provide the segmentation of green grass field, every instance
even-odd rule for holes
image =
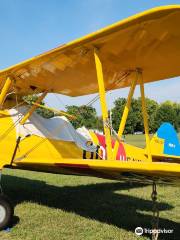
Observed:
[[[26,171],[5,169],[3,172],[2,182],[5,193],[11,198],[15,206],[15,216],[13,220],[13,226],[9,232],[4,231],[0,232],[0,239],[5,240],[121,240],[150,239],[149,235],[138,237],[134,234],[134,229],[138,226],[147,228],[151,228],[152,212],[151,213],[152,205],[150,196],[151,194],[151,186],[145,186],[134,184],[133,185],[114,181],[99,179],[91,177],[68,176]],[[158,187],[158,197],[160,213],[160,228],[173,229],[175,233],[160,235],[159,239],[180,239],[180,192],[179,187],[167,186],[162,185]],[[143,137],[139,135],[137,136],[127,136],[126,141],[143,146]]]
[[[130,134],[125,136],[125,141],[130,144],[140,147],[144,148],[145,146],[145,135],[132,135]],[[178,136],[180,140],[180,132],[178,135]],[[151,138],[153,135],[150,135]]]

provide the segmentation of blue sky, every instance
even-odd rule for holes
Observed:
[[[139,0],[135,1],[131,0],[28,0],[0,0],[0,8],[1,12],[0,19],[0,69],[4,68],[36,55],[45,51],[99,29],[110,24],[139,12],[161,5],[180,4],[180,0],[170,1],[172,0]],[[176,78],[169,81],[164,81],[153,84],[146,85],[146,92],[147,96],[161,102],[167,99],[180,102],[179,92],[180,86],[180,78]],[[49,106],[53,106],[63,110],[65,104],[75,104],[88,103],[94,96],[87,96],[78,98],[60,97],[60,98],[53,95],[49,95],[46,100]],[[107,95],[108,104],[109,108],[113,106],[113,101],[118,97],[123,97],[127,95],[127,89],[123,90],[117,90]],[[94,106],[98,109],[98,113],[100,112],[99,103],[97,102]],[[139,91],[136,91],[135,96],[139,96]]]

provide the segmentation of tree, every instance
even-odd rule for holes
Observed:
[[[52,118],[54,116],[54,112],[47,109],[42,108],[38,107],[36,110],[36,113],[43,117],[44,118]],[[36,102],[38,98],[38,96],[36,95],[29,95],[24,97],[23,98],[24,101],[25,99],[25,103],[26,101],[29,105],[33,105],[33,102]],[[42,105],[45,105],[45,103],[43,102],[39,103]]]
[[[176,113],[176,117],[177,129],[180,130],[180,104],[179,103],[175,103],[174,102],[173,107]]]
[[[67,112],[68,113],[76,116],[77,119],[73,120],[71,120],[72,125],[76,128],[78,128],[84,126],[88,128],[88,129],[92,128],[91,129],[97,128],[98,119],[96,111],[96,109],[90,106],[83,105],[81,106],[77,106],[74,105],[70,106],[66,106]]]
[[[130,133],[134,133],[135,128],[137,124],[138,118],[138,100],[136,99],[132,99],[131,106],[131,110],[130,108],[129,114],[127,119],[125,128],[124,132],[125,134]],[[121,120],[124,109],[124,107],[126,103],[126,99],[124,98],[118,98],[114,103],[115,106],[114,107],[112,110],[112,123],[113,127],[117,132],[119,128],[120,119]]]
[[[104,131],[103,122],[102,116],[97,116],[97,118],[96,129],[102,132]]]
[[[158,107],[158,103],[152,99],[146,98],[146,104],[148,117],[149,131],[150,132],[152,133],[155,132],[156,128],[156,125],[155,118]],[[144,127],[142,111],[142,104],[140,96],[138,99],[138,108],[137,106],[138,115],[137,124],[135,128],[135,131],[139,131],[144,132]]]
[[[155,119],[156,123],[156,128],[158,129],[163,122],[170,122],[177,130],[178,126],[177,114],[172,102],[168,101],[167,101],[163,103],[162,103],[159,107],[156,113]]]
[[[137,98],[139,99],[132,99],[131,104],[131,106],[127,120],[124,132],[126,134],[137,132],[137,131],[144,132],[144,128],[142,112],[142,107],[141,98]],[[126,103],[126,99],[124,98],[119,98],[114,102],[115,106],[112,110],[112,118],[113,126],[116,131],[118,131],[119,125],[120,120],[121,120],[124,109],[124,107]],[[149,130],[150,132],[154,132],[156,128],[155,121],[155,117],[158,106],[157,102],[148,98],[146,98],[146,102],[148,117],[149,126]]]

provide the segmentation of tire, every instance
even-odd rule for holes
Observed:
[[[2,230],[8,227],[9,225],[12,220],[12,218],[14,214],[14,209],[8,198],[4,195],[0,195],[0,230]]]

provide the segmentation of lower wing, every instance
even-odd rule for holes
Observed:
[[[32,170],[39,171],[51,172],[64,174],[68,174],[85,175],[94,176],[107,179],[128,180],[146,183],[151,182],[154,180],[165,183],[173,183],[177,185],[180,183],[180,164],[176,163],[162,162],[149,162],[127,161],[115,161],[99,160],[77,159],[53,159],[53,163],[48,159],[28,159],[28,158],[14,163],[14,167]]]

